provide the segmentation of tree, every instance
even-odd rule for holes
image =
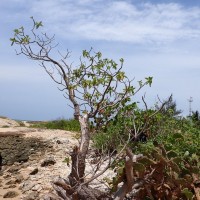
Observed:
[[[176,101],[173,100],[173,96],[172,93],[168,99],[163,101],[165,104],[162,109],[162,113],[165,115],[169,116],[176,117],[182,113],[182,110],[178,110],[177,107]],[[157,106],[156,108],[158,108]]]
[[[192,114],[191,118],[194,123],[197,127],[200,127],[200,115],[198,110],[194,111],[196,112],[192,112]]]
[[[93,189],[88,186],[89,183],[101,174],[94,174],[89,180],[85,181],[85,161],[89,146],[91,134],[90,124],[93,126],[93,130],[100,126],[106,126],[107,122],[117,115],[118,111],[124,107],[127,103],[131,101],[131,96],[137,93],[140,89],[146,85],[151,85],[152,81],[152,77],[147,77],[144,82],[140,81],[137,89],[131,85],[132,81],[126,76],[124,71],[122,71],[124,60],[120,58],[120,63],[118,64],[111,59],[103,58],[101,52],[94,52],[92,49],[88,51],[84,50],[81,58],[80,59],[80,66],[75,67],[70,63],[67,62],[70,55],[68,50],[64,56],[59,52],[60,59],[55,58],[53,51],[57,45],[55,42],[54,37],[50,37],[45,33],[38,33],[38,29],[42,26],[42,22],[37,22],[32,18],[33,22],[33,26],[30,32],[28,34],[23,27],[14,30],[14,37],[10,39],[12,43],[18,46],[17,55],[21,54],[30,59],[38,62],[44,69],[54,82],[56,82],[60,87],[59,89],[64,92],[64,96],[70,101],[74,111],[74,118],[80,121],[79,122],[81,127],[81,140],[79,146],[75,146],[71,154],[72,166],[68,181],[57,181],[54,186],[58,193],[65,199],[67,199],[71,196],[75,199],[101,199],[103,194]],[[59,188],[65,189],[65,193],[61,192]],[[131,153],[127,149],[127,153],[130,157]]]
[[[200,115],[198,110],[194,111],[196,112],[192,112],[192,116],[191,117],[193,121],[199,121],[200,119]]]

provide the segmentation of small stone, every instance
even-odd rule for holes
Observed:
[[[37,160],[38,156],[34,154],[31,154],[29,157],[29,161],[33,161]]]
[[[54,158],[53,157],[49,157],[45,159],[44,159],[41,164],[41,167],[46,167],[47,166],[54,165],[56,162]]]
[[[36,184],[32,189],[34,191],[38,191],[39,192],[43,189],[41,185],[40,184]]]
[[[7,193],[3,195],[3,198],[13,198],[19,195],[17,192],[13,191],[8,191]]]
[[[29,165],[29,163],[27,162],[25,163],[24,163],[20,166],[23,168],[27,168]]]
[[[59,140],[57,140],[56,142],[57,144],[61,144],[63,143]]]
[[[8,172],[13,173],[17,173],[19,171],[20,167],[21,166],[11,166],[9,170],[8,171]]]
[[[20,185],[19,189],[20,189],[24,192],[31,190],[35,185],[35,184],[29,181],[25,181],[22,185]]]
[[[28,194],[29,195],[22,199],[25,200],[35,200],[39,199],[38,194],[37,192],[30,192],[32,193]]]
[[[38,168],[34,168],[36,169],[32,169],[34,170],[30,172],[30,175],[34,175],[38,173]]]
[[[24,179],[23,175],[20,174],[16,176],[15,179],[15,183],[21,183]]]

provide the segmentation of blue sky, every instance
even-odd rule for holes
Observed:
[[[65,98],[41,67],[37,63],[15,54],[15,49],[10,44],[9,38],[13,36],[13,30],[23,25],[28,30],[31,26],[31,22],[30,17],[33,16],[38,21],[42,20],[44,25],[43,31],[51,35],[55,34],[56,40],[59,44],[58,49],[64,50],[69,49],[72,53],[69,63],[72,61],[77,64],[83,49],[90,49],[91,46],[97,51],[101,51],[104,57],[112,58],[117,61],[122,57],[125,59],[124,70],[128,73],[129,77],[135,77],[135,80],[140,80],[147,76],[153,76],[154,80],[151,88],[146,88],[140,92],[141,95],[146,92],[146,99],[150,107],[156,102],[157,94],[161,99],[165,99],[172,93],[177,103],[178,107],[183,110],[184,116],[188,114],[189,105],[187,101],[191,95],[193,97],[192,110],[199,110],[200,96],[199,92],[200,78],[200,0],[194,0],[114,0],[17,0],[1,0],[0,3],[0,75],[0,114],[15,119],[40,120],[48,120],[63,117],[68,118],[72,116],[72,110],[68,106]],[[138,100],[139,96],[134,98]]]

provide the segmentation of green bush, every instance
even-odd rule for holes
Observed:
[[[80,130],[80,126],[78,121],[74,119],[70,119],[66,120],[64,119],[60,119],[62,120],[57,120],[45,122],[40,122],[33,125],[32,126],[32,127],[37,128],[42,128],[53,129],[57,129],[69,131],[75,131],[79,132]]]
[[[122,132],[123,128],[121,124],[120,123],[116,123],[112,121],[106,126],[108,127],[103,129],[97,130],[97,132],[96,133],[92,135],[93,146],[98,152],[103,153],[113,152],[114,151],[120,149],[121,146],[123,146],[123,144],[121,140],[123,137],[123,140],[127,139],[127,136]]]
[[[23,121],[17,120],[16,122],[18,123],[20,127],[25,127],[25,123]]]
[[[169,119],[172,123],[172,125],[167,121],[160,134],[155,135],[145,143],[139,142],[133,143],[129,145],[133,152],[133,154],[142,154],[143,156],[137,162],[133,164],[134,181],[141,180],[146,180],[147,184],[141,189],[141,193],[138,193],[138,199],[195,199],[194,182],[200,179],[200,130],[196,126],[185,119],[178,120],[176,119]],[[115,170],[117,174],[111,182],[111,191],[117,191],[117,186],[122,180],[126,181],[126,177],[124,174],[124,160],[123,163],[117,161],[114,166]],[[109,138],[106,134],[102,136]],[[167,132],[163,132],[166,128]],[[95,139],[99,140],[99,136]],[[105,142],[109,144],[109,140]]]
[[[4,116],[0,116],[1,119],[6,119],[8,118]]]

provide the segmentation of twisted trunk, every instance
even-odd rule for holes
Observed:
[[[88,125],[89,123],[87,114],[83,115],[85,116],[79,116],[79,120],[81,128],[81,141],[79,147],[77,146],[75,146],[72,153],[71,152],[72,163],[72,167],[71,172],[69,176],[70,184],[72,187],[83,182],[84,182],[85,166],[85,161],[89,146],[90,138],[89,128]]]

